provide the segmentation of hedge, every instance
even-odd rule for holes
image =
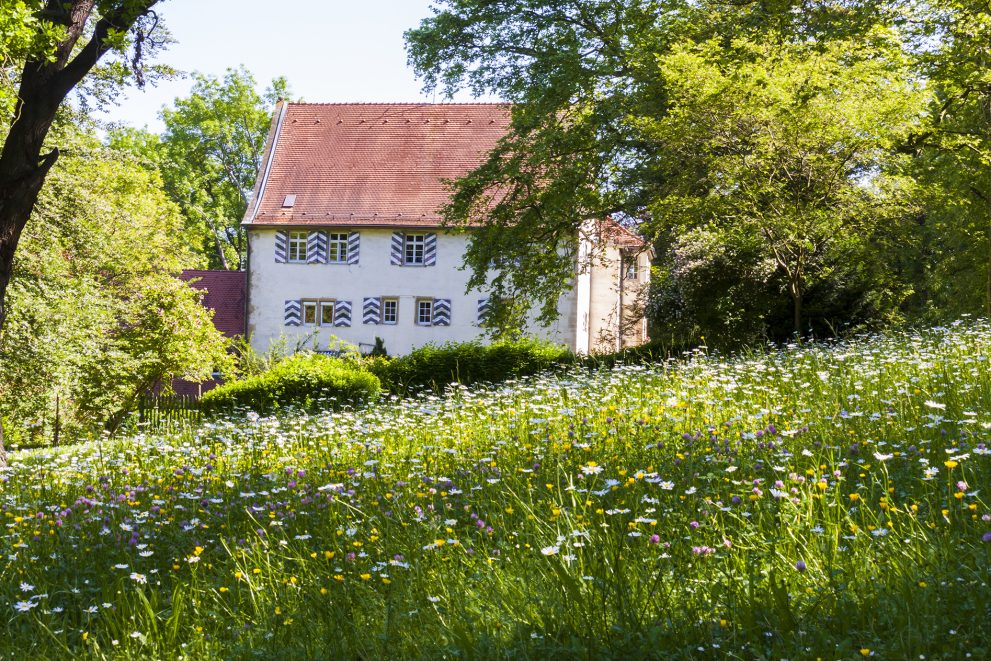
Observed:
[[[564,347],[535,339],[524,339],[513,341],[501,341],[486,345],[476,341],[424,346],[404,356],[389,360],[378,358],[365,361],[366,368],[378,376],[384,388],[396,394],[402,395],[425,388],[441,391],[447,384],[458,383],[465,385],[483,382],[494,383],[517,377],[534,374],[557,365],[573,363],[574,355]]]
[[[206,413],[239,409],[246,409],[261,413],[268,413],[281,408],[291,407],[306,410],[338,408],[346,404],[360,405],[377,397],[381,389],[380,379],[353,361],[307,353],[301,353],[281,361],[265,373],[242,380],[226,383],[204,394],[201,400],[201,408]]]

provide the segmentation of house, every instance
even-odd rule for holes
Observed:
[[[338,338],[368,350],[380,336],[390,354],[402,354],[424,344],[482,338],[488,301],[486,291],[465,291],[469,274],[459,267],[469,238],[465,233],[442,227],[441,209],[450,198],[446,181],[461,176],[479,164],[509,128],[509,107],[504,104],[323,104],[279,102],[275,112],[252,199],[243,222],[248,237],[246,330],[253,346],[261,352],[280,336],[296,341],[309,337],[323,350]],[[548,328],[533,325],[528,331],[581,352],[607,351],[644,342],[647,338],[640,300],[649,276],[649,255],[643,240],[610,219],[588,224],[581,244],[586,266],[576,269],[575,285],[559,299],[559,319]]]

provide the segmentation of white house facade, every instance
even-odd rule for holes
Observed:
[[[246,331],[255,350],[264,351],[277,339],[312,342],[319,349],[331,349],[341,340],[369,350],[380,337],[390,354],[402,354],[423,345],[482,339],[489,299],[485,291],[467,291],[468,272],[460,267],[469,236],[442,228],[439,211],[448,198],[445,183],[476,166],[508,127],[508,106],[492,104],[280,104],[275,115],[253,199],[244,221],[248,237]],[[533,323],[527,331],[580,352],[609,351],[646,342],[646,326],[638,303],[648,280],[650,257],[642,240],[611,221],[590,224],[581,242],[585,268],[576,268],[575,284],[559,300],[557,321],[547,328]]]

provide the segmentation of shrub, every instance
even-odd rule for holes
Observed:
[[[280,408],[291,407],[309,410],[340,407],[345,404],[362,404],[376,397],[382,388],[378,377],[352,361],[328,357],[310,353],[302,353],[281,361],[265,373],[225,384],[206,393],[200,400],[203,412],[225,411],[240,408],[248,409],[261,413],[268,413]]]
[[[677,343],[659,340],[654,340],[638,346],[627,348],[617,352],[602,354],[594,354],[587,356],[582,356],[577,362],[589,368],[603,368],[612,369],[617,363],[630,364],[638,364],[664,361],[685,351],[692,349],[695,345],[687,343]]]
[[[478,341],[424,346],[402,357],[391,360],[376,359],[367,361],[364,366],[379,377],[384,387],[394,393],[403,394],[424,387],[439,391],[452,382],[467,385],[482,382],[498,382],[516,377],[534,374],[556,365],[573,362],[573,354],[565,348],[548,342],[532,339],[501,341],[486,346]]]

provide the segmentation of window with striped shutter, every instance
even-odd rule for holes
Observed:
[[[307,243],[307,256],[306,263],[311,264],[315,263],[320,264],[327,264],[328,242],[328,237],[326,232],[322,231],[311,231],[308,236]]]
[[[301,326],[302,322],[301,313],[301,300],[286,300],[284,303],[284,324],[287,326]]]
[[[424,243],[423,262],[423,266],[433,266],[436,264],[437,252],[437,235],[434,233],[429,233],[425,235]]]
[[[401,266],[403,263],[403,258],[405,238],[405,234],[402,232],[394,232],[392,236],[391,246],[390,263],[393,265],[397,265]]]
[[[347,260],[347,264],[354,265],[359,263],[360,237],[360,232],[350,232],[348,239]]]
[[[484,326],[487,322],[491,307],[489,298],[478,299],[477,308],[477,324],[480,326]]]
[[[350,301],[342,301],[338,300],[335,305],[334,326],[337,327],[350,327],[351,323],[352,305]]]
[[[451,322],[451,299],[434,299],[433,304],[433,319],[432,324],[435,326],[450,326]]]
[[[288,258],[288,240],[289,236],[287,231],[277,231],[275,238],[275,263],[286,263]]]
[[[381,324],[381,299],[377,297],[363,298],[363,324]]]

